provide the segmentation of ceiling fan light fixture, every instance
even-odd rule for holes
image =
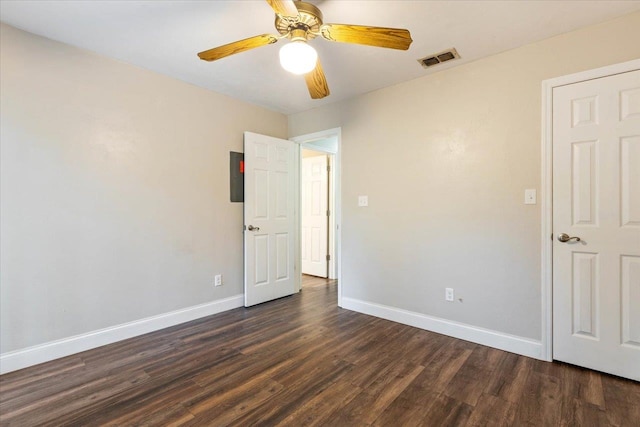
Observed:
[[[316,50],[305,41],[301,40],[297,40],[286,44],[280,49],[279,54],[281,66],[287,71],[297,75],[306,74],[312,71],[316,66],[318,56]]]
[[[284,69],[294,74],[303,75],[310,95],[312,99],[320,99],[329,96],[330,92],[321,62],[315,49],[306,42],[317,37],[333,42],[357,44],[401,50],[408,50],[412,42],[409,30],[405,29],[343,24],[324,24],[322,12],[309,0],[266,0],[276,14],[275,27],[280,36],[269,34],[259,35],[220,46],[198,53],[199,58],[206,61],[215,61],[225,57],[277,42],[284,38],[291,40],[281,48],[279,54],[281,65]],[[440,62],[448,59],[439,56],[433,60]]]

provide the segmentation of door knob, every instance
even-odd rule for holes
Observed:
[[[255,227],[251,225],[249,225],[248,228],[249,231],[259,231],[260,229],[259,227]]]
[[[581,241],[580,237],[573,236],[573,237],[565,233],[562,233],[557,236],[558,241],[559,241],[564,243],[569,242],[572,240],[574,240],[577,242]]]

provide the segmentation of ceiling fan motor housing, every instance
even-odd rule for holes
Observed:
[[[294,3],[300,15],[295,18],[277,15],[275,21],[275,26],[278,32],[282,35],[286,35],[293,40],[307,40],[315,38],[319,32],[320,28],[323,23],[323,16],[321,11],[314,5],[300,1]]]

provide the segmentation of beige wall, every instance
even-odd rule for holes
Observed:
[[[540,205],[523,205],[525,188],[541,189],[541,82],[546,79],[633,59],[640,58],[640,12],[607,23],[580,30],[335,104],[289,116],[289,137],[342,126],[342,296],[470,324],[527,338],[540,339],[541,221]],[[444,302],[444,287],[453,287],[460,302]],[[357,208],[357,195],[369,195],[369,208]]]
[[[167,77],[14,29],[2,24],[0,38],[1,203],[0,312],[1,353],[236,295],[242,293],[242,204],[229,202],[229,151],[243,151],[242,134],[243,130],[286,138],[286,117]],[[212,282],[216,273],[224,274],[224,285],[215,289]]]

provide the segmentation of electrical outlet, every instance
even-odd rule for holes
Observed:
[[[454,292],[453,288],[446,288],[445,291],[445,300],[448,301],[453,302],[454,300]]]
[[[222,275],[220,274],[216,275],[215,276],[214,285],[215,287],[222,286]]]

